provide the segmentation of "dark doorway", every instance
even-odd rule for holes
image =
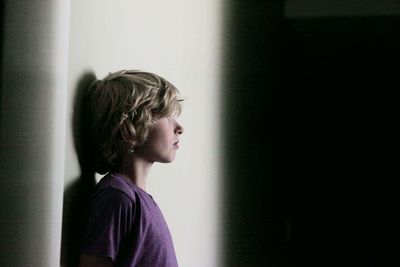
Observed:
[[[277,1],[254,1],[251,6],[239,1],[232,1],[230,20],[230,29],[227,41],[229,49],[226,55],[224,97],[225,161],[226,209],[224,266],[399,266],[400,260],[397,256],[399,235],[397,210],[400,203],[396,180],[400,173],[398,116],[399,112],[399,83],[397,65],[400,61],[400,16],[378,16],[285,18],[282,4]]]

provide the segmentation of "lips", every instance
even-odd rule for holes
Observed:
[[[173,146],[178,149],[179,147],[179,141],[178,141],[174,143]]]

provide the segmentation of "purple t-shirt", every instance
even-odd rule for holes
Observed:
[[[98,184],[94,193],[89,203],[89,207],[86,231],[84,237],[81,252],[83,254],[107,256],[112,258],[116,266],[136,267],[174,267],[178,266],[170,233],[168,227],[158,206],[150,195],[129,180],[114,174],[106,174]]]

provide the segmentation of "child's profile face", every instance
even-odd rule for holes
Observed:
[[[180,136],[183,132],[183,127],[177,122],[175,118],[171,117],[163,117],[155,119],[155,124],[151,130],[147,139],[143,144],[135,149],[135,155],[143,158],[153,163],[154,162],[168,163],[174,160],[176,155],[176,151],[179,147],[179,140]]]

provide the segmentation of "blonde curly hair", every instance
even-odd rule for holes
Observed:
[[[101,174],[104,174],[119,166],[122,155],[128,152],[133,152],[135,148],[144,143],[148,136],[149,132],[154,124],[154,119],[160,117],[178,116],[181,112],[181,105],[179,96],[179,92],[175,86],[163,78],[153,73],[136,70],[122,70],[110,74],[103,79],[95,81],[89,88],[88,97],[90,107],[91,133],[94,142],[96,162],[95,167],[95,171]]]

